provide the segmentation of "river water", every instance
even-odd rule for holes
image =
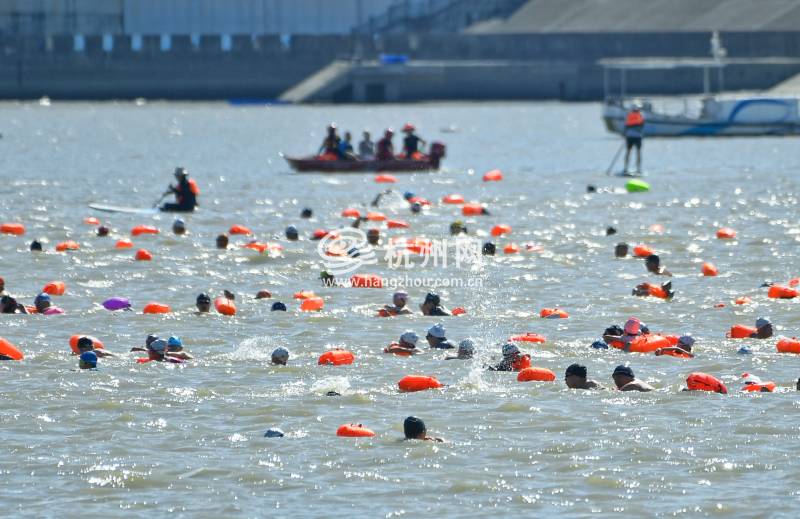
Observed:
[[[63,316],[1,316],[0,335],[26,352],[25,361],[1,363],[0,502],[10,517],[106,517],[127,512],[184,517],[414,517],[491,517],[523,514],[762,517],[797,516],[798,502],[798,358],[775,352],[775,339],[735,341],[724,337],[731,325],[770,316],[779,335],[794,336],[800,327],[796,301],[767,299],[762,283],[798,276],[798,157],[794,138],[647,140],[644,150],[650,193],[624,194],[624,179],[603,175],[620,141],[604,131],[597,104],[450,104],[367,107],[232,107],[222,104],[61,104],[3,104],[0,221],[25,223],[25,237],[0,236],[0,258],[7,291],[29,304],[47,281],[64,280],[68,291],[55,302],[67,311]],[[465,316],[442,318],[452,342],[471,336],[478,345],[474,361],[445,361],[438,351],[406,359],[381,352],[407,328],[421,335],[438,320],[420,315],[388,319],[375,317],[376,308],[391,301],[391,289],[323,288],[316,277],[323,266],[314,241],[284,242],[282,229],[294,223],[303,235],[348,224],[338,213],[348,205],[363,208],[384,188],[369,175],[297,175],[290,172],[278,153],[303,154],[316,148],[330,120],[357,133],[414,120],[425,138],[446,142],[449,150],[442,173],[400,175],[395,191],[412,191],[435,202],[430,211],[413,216],[403,204],[390,203],[379,210],[410,223],[411,229],[384,231],[384,238],[413,235],[444,241],[450,221],[463,218],[473,238],[498,242],[498,256],[468,266],[420,264],[390,268],[382,255],[359,271],[405,281],[414,309],[428,291],[405,277],[435,282],[447,307],[464,306]],[[635,314],[656,331],[694,334],[697,357],[691,360],[590,349],[604,328]],[[176,165],[186,166],[201,185],[201,211],[186,217],[189,235],[178,238],[170,233],[171,215],[102,215],[86,208],[91,201],[149,208],[164,190]],[[522,346],[535,363],[558,374],[555,383],[518,383],[515,374],[486,372],[510,334],[543,333],[547,343]],[[641,260],[614,260],[612,247],[619,241],[650,244],[674,274],[674,301],[630,296],[636,283],[662,281],[647,275]],[[587,365],[590,376],[609,387],[614,366],[625,362],[658,390],[644,394],[565,390],[563,370],[574,361]],[[136,364],[130,350],[151,333],[179,336],[197,359],[184,365]],[[79,371],[66,341],[73,334],[94,334],[118,357],[102,359],[98,371]],[[274,258],[239,247],[246,239],[233,237],[230,251],[216,251],[213,238],[233,224],[250,226],[259,240],[283,243],[284,255]],[[219,296],[224,288],[237,293],[238,316],[194,315],[193,300],[203,290]],[[137,224],[156,225],[163,233],[133,239],[154,254],[153,262],[135,262],[132,251],[113,248]],[[690,371],[714,373],[729,386],[730,395],[680,392]],[[442,390],[399,394],[396,382],[406,374],[432,374],[448,386]],[[412,414],[425,419],[430,433],[447,442],[402,442],[402,419]],[[487,204],[492,215],[462,218],[457,207],[437,203],[450,192]],[[780,386],[775,394],[742,394],[740,375],[750,371]],[[345,347],[357,355],[353,366],[318,367],[317,356],[333,347]],[[291,294],[311,289],[326,300],[322,313],[302,313]],[[361,422],[378,433],[373,439],[336,438],[339,424]],[[98,305],[109,296],[129,296],[136,312],[109,313]],[[113,238],[97,238],[82,219],[93,214],[113,229]],[[271,367],[269,353],[280,344],[292,352],[289,367]],[[170,304],[174,311],[165,317],[140,314],[150,300]],[[542,320],[538,310],[556,305],[570,312],[569,320]],[[81,251],[53,253],[54,244],[67,238],[80,242]],[[713,279],[698,275],[702,261],[714,262],[721,274]],[[541,247],[506,256],[501,247],[511,242]],[[716,240],[715,230],[724,225],[738,230],[737,240]],[[497,167],[505,173],[503,182],[483,183],[481,174]],[[32,256],[27,247],[32,238],[43,238],[47,252]],[[487,236],[495,223],[513,226],[507,238]],[[280,440],[262,437],[268,427],[281,427],[288,435]],[[269,312],[274,300],[286,302],[289,312]],[[273,300],[254,300],[259,289],[270,289]],[[750,295],[754,303],[736,307],[734,297]],[[300,220],[302,207],[314,208],[313,220]],[[608,224],[618,228],[617,236],[605,236]],[[736,354],[747,343],[753,355]],[[586,194],[588,183],[601,192]]]

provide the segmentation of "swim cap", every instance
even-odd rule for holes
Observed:
[[[170,347],[182,347],[182,342],[180,338],[175,336],[171,336],[167,341],[167,345]]]
[[[415,195],[413,192],[407,191],[403,194],[404,199],[408,200],[415,197]]]
[[[411,344],[416,346],[419,339],[419,336],[415,332],[411,331],[407,331],[400,336],[400,341],[406,343]]]
[[[309,208],[304,208],[301,213],[301,218],[311,218],[313,214],[313,211]]]
[[[94,345],[92,340],[90,338],[83,336],[85,337],[80,337],[77,342],[77,347],[79,350],[85,348],[93,348]]]
[[[287,308],[285,304],[281,302],[274,302],[271,308],[271,311],[287,311]]]
[[[635,378],[633,370],[629,367],[624,365],[618,365],[614,370],[613,375],[622,375],[627,376],[633,378]]]
[[[273,363],[277,363],[284,364],[288,362],[289,356],[289,352],[286,348],[282,347],[278,347],[272,352],[271,357]]]
[[[185,227],[185,223],[183,219],[178,218],[174,221],[173,226],[174,227]]]
[[[505,356],[515,355],[520,353],[520,352],[519,348],[515,345],[510,343],[508,343],[502,346],[502,355]]]
[[[641,330],[641,323],[638,318],[632,317],[626,322],[624,328],[624,332],[629,335],[638,335]]]
[[[446,331],[444,327],[441,323],[437,323],[437,324],[433,326],[429,329],[427,333],[431,336],[436,338],[445,339],[446,337]]]
[[[695,341],[691,336],[687,335],[683,335],[679,337],[678,341],[678,345],[679,345],[691,348],[693,345]]]
[[[52,302],[51,298],[49,294],[42,292],[44,293],[41,293],[36,296],[34,304],[38,304],[37,303],[46,301],[47,302]]]
[[[162,353],[166,351],[167,345],[166,341],[157,338],[153,341],[147,345],[147,348],[155,352]]]
[[[90,365],[92,367],[96,367],[98,360],[97,356],[94,352],[88,351],[90,352],[85,352],[81,354],[79,358],[82,363]]]
[[[404,434],[406,439],[414,439],[418,438],[426,433],[426,427],[423,421],[415,416],[410,416],[405,419],[403,424],[404,430]]]
[[[283,431],[281,429],[277,428],[270,428],[265,432],[264,437],[271,438],[275,438],[284,437],[285,435]]]
[[[459,343],[458,350],[459,354],[466,353],[473,354],[475,347],[474,342],[470,339],[464,339]]]
[[[608,226],[606,230],[606,235],[609,236],[616,234],[617,232],[616,228],[612,227],[614,226]]]
[[[594,341],[591,345],[592,348],[597,349],[609,349],[609,346],[604,341],[598,340]]]
[[[285,230],[285,236],[290,240],[296,240],[298,237],[298,232],[297,228],[293,225],[289,225]]]
[[[482,254],[485,255],[489,255],[493,256],[496,252],[496,245],[490,242],[487,242],[483,244],[482,249]]]
[[[183,177],[188,175],[188,171],[183,167],[176,167],[174,173],[175,176],[179,176]]]
[[[398,299],[407,300],[408,298],[408,293],[404,291],[398,291],[393,294],[393,299],[397,298]]]
[[[739,354],[752,354],[752,350],[748,347],[747,346],[743,346],[736,352]]]
[[[196,302],[199,304],[200,303],[209,304],[211,303],[211,299],[209,295],[205,293],[202,293],[197,296]]]
[[[576,363],[571,365],[566,369],[565,376],[569,376],[573,375],[582,378],[587,378],[587,368],[584,366]]]
[[[418,202],[414,202],[411,206],[411,210],[413,213],[417,213],[421,212],[422,208],[422,205]]]
[[[272,296],[271,292],[267,290],[260,290],[256,295],[256,299],[271,298]]]
[[[37,240],[33,240],[30,245],[30,250],[33,251],[42,251],[42,243]]]
[[[761,317],[756,320],[755,326],[759,329],[765,326],[770,325],[772,324],[770,320],[765,317]]]

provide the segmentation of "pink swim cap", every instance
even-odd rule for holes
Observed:
[[[625,333],[629,335],[638,335],[640,332],[640,327],[641,323],[640,320],[632,316],[625,324],[624,329]]]

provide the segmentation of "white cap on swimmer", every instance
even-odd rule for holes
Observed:
[[[435,338],[444,339],[446,338],[446,331],[444,327],[441,323],[437,323],[437,324],[433,326],[428,330],[428,334]]]

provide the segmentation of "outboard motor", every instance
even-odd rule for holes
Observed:
[[[446,156],[446,147],[443,143],[437,142],[432,142],[430,147],[430,151],[429,155],[431,164],[434,168],[438,169],[440,165],[440,160]]]

